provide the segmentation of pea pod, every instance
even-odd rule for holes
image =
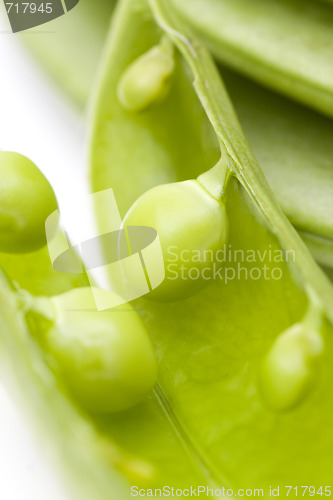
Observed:
[[[176,0],[172,3],[177,10],[192,26],[215,56],[229,66],[261,83],[297,100],[329,116],[333,116],[333,96],[331,54],[333,46],[332,26],[333,22],[333,11],[330,5],[312,0],[289,0],[273,1],[257,0],[249,2],[245,0]]]
[[[123,214],[146,191],[156,185],[193,179],[217,164],[220,157],[227,160],[224,166],[232,172],[225,195],[231,253],[222,264],[229,274],[215,277],[207,287],[185,300],[161,303],[140,299],[135,302],[159,350],[159,384],[156,396],[189,453],[199,464],[200,469],[217,484],[244,485],[249,488],[268,488],[269,484],[279,482],[301,485],[308,476],[317,487],[329,480],[331,464],[330,432],[324,416],[330,414],[333,402],[330,393],[332,343],[331,306],[333,298],[331,285],[312,260],[306,248],[281,212],[244,138],[223,86],[209,56],[188,31],[167,2],[154,0],[151,4],[161,26],[176,45],[173,81],[167,96],[154,106],[139,112],[126,110],[118,99],[117,86],[125,69],[159,42],[161,33],[150,18],[146,2],[141,2],[141,17],[130,1],[123,1],[117,11],[104,65],[104,71],[96,94],[93,136],[91,146],[92,184],[95,191],[112,187],[117,195]],[[258,376],[263,362],[278,336],[301,321],[314,293],[320,299],[326,341],[318,378],[312,391],[285,415],[280,415],[262,396]],[[282,279],[249,279],[252,267],[250,259],[240,263],[233,259],[233,249],[244,255],[253,249],[271,270],[269,251],[274,255],[284,254],[282,261],[272,260]],[[210,172],[210,188],[218,188],[223,172],[219,168]],[[292,460],[286,459],[285,442],[293,451]],[[147,206],[147,214],[159,209],[158,198],[155,206]],[[98,214],[101,223],[106,214],[102,208]],[[318,436],[317,429],[324,426],[326,432]],[[296,258],[285,262],[289,252]],[[170,220],[164,215],[166,227]]]
[[[122,413],[102,416],[89,415],[74,401],[51,370],[43,347],[31,335],[13,297],[16,293],[1,274],[1,338],[20,375],[20,381],[38,411],[62,439],[58,444],[70,458],[68,466],[82,484],[82,496],[95,499],[130,499],[130,486],[139,484],[152,488],[170,484],[175,488],[199,485],[267,488],[273,482],[281,480],[300,486],[310,476],[315,486],[330,482],[332,438],[329,421],[333,403],[330,387],[332,372],[332,287],[315,264],[293,229],[281,213],[247,144],[210,57],[179,21],[168,3],[160,0],[151,2],[158,26],[146,1],[123,0],[119,5],[108,44],[104,70],[97,95],[92,146],[94,189],[113,187],[124,214],[143,192],[155,185],[200,177],[210,197],[221,197],[221,179],[230,171],[224,202],[229,224],[229,253],[221,267],[227,271],[194,296],[170,304],[139,299],[135,305],[153,339],[159,362],[159,383],[140,405]],[[299,404],[282,416],[263,399],[258,382],[258,372],[279,335],[301,321],[314,296],[320,303],[325,340],[320,375],[312,391]],[[159,43],[165,33],[176,46],[173,82],[164,99],[138,112],[125,109],[117,95],[119,79],[134,61]],[[43,295],[52,295],[51,289],[59,286],[56,275],[38,252],[29,256],[36,269],[27,288],[44,289]],[[9,277],[21,284],[26,278],[16,256],[0,257]],[[256,268],[266,265],[271,272],[270,279],[255,279],[251,250],[256,256]],[[233,259],[233,249],[248,257],[239,263]],[[74,279],[65,276],[61,286],[71,288]],[[286,458],[285,442],[293,451],[292,460]],[[82,275],[77,284],[87,284]],[[326,429],[318,438],[318,428]],[[100,220],[106,216],[101,208]]]
[[[222,69],[224,79],[247,137],[284,212],[299,231],[318,262],[327,267],[333,267],[332,236],[332,223],[333,219],[331,201],[333,188],[331,159],[333,155],[331,136],[331,121],[256,84],[224,68]],[[79,10],[74,18],[60,20],[63,28],[68,24],[71,28],[68,41],[64,33],[51,36],[56,38],[56,43],[52,43],[52,52],[55,58],[50,58],[50,50],[45,51],[45,44],[34,47],[35,37],[21,35],[32,50],[36,48],[40,59],[62,86],[69,84],[79,78],[82,89],[78,90],[78,85],[72,85],[67,89],[78,104],[83,107],[88,99],[92,83],[103,48],[103,42],[107,29],[105,6],[101,1],[91,9],[87,0],[81,0]],[[76,61],[68,47],[75,48],[78,41],[81,48],[83,43],[89,43],[89,51],[85,51],[84,71],[78,72]],[[85,18],[94,19],[87,27]],[[77,33],[73,28],[74,19],[78,27]],[[62,43],[66,43],[66,50],[63,49]],[[66,74],[68,78],[62,78],[61,74]],[[61,61],[62,70],[57,61]],[[47,41],[52,41],[49,35]]]

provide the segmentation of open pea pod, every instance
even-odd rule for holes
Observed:
[[[169,3],[163,0],[151,0],[153,15],[146,1],[123,0],[117,8],[107,49],[102,76],[96,93],[91,151],[91,179],[94,192],[112,187],[123,215],[144,191],[157,185],[196,177],[217,164],[215,168],[199,178],[210,193],[222,192],[230,229],[228,249],[244,255],[260,255],[261,262],[279,274],[279,279],[271,279],[257,274],[249,278],[253,265],[250,259],[242,259],[241,266],[228,254],[222,266],[222,274],[194,296],[173,302],[156,302],[143,298],[134,302],[154,341],[159,362],[159,378],[153,400],[169,419],[169,435],[176,435],[192,460],[198,466],[209,485],[237,488],[262,488],[268,498],[270,485],[281,485],[280,495],[285,497],[284,485],[300,486],[311,482],[317,489],[330,482],[332,464],[331,449],[333,436],[330,418],[333,402],[330,386],[332,374],[332,315],[333,293],[331,285],[312,259],[306,247],[280,210],[244,137],[219,76],[208,54],[189,32]],[[300,324],[311,324],[318,333],[312,315],[315,309],[323,321],[321,341],[315,334],[310,352],[321,352],[318,370],[307,388],[298,386],[300,379],[285,379],[281,359],[296,361],[293,341],[298,342]],[[131,416],[126,419],[120,417],[116,440],[146,457],[154,442],[155,416],[146,414],[143,408],[142,418],[130,432]],[[165,458],[162,471],[158,456],[154,453],[149,457],[159,473],[150,486],[162,485],[168,479],[169,447],[159,450]],[[170,50],[170,39],[174,44],[172,73],[159,59],[155,64],[156,51]],[[146,81],[139,72],[148,68],[156,76],[157,85],[139,87],[136,82]],[[99,422],[104,433],[114,434],[114,417],[103,417]],[[148,427],[153,426],[148,441],[137,443],[143,422]],[[271,259],[270,251],[275,255],[292,253],[295,259]],[[100,227],[104,227],[107,212],[102,209],[97,213]],[[293,397],[302,393],[304,398],[297,405]],[[193,236],[185,224],[184,229],[189,241]],[[162,80],[167,72],[169,84],[166,89]],[[180,210],[179,221],[186,215]]]
[[[107,60],[96,107],[93,147],[94,189],[113,187],[124,212],[142,191],[155,184],[196,176],[212,166],[222,154],[222,162],[204,178],[208,190],[219,191],[221,179],[228,171],[231,175],[226,192],[225,202],[230,226],[230,247],[250,256],[255,252],[273,274],[267,280],[253,271],[251,257],[242,262],[239,279],[229,278],[239,271],[237,262],[226,261],[229,282],[218,277],[210,286],[191,298],[171,304],[137,301],[136,306],[153,338],[159,361],[159,383],[140,405],[118,414],[99,416],[84,411],[69,394],[43,347],[35,338],[36,330],[30,331],[17,301],[17,288],[21,287],[36,295],[52,295],[87,284],[86,277],[61,275],[52,269],[46,249],[24,256],[0,254],[0,263],[8,278],[0,273],[0,330],[2,366],[8,361],[23,393],[56,440],[64,465],[81,486],[80,499],[130,499],[130,486],[136,485],[146,489],[166,485],[182,488],[204,484],[214,488],[227,487],[264,488],[267,497],[269,485],[276,483],[300,485],[310,481],[317,488],[330,482],[332,435],[330,421],[332,402],[330,388],[332,345],[332,289],[278,208],[248,148],[215,69],[207,53],[192,39],[163,2],[152,2],[159,28],[146,1],[133,2],[126,0],[119,5],[108,47]],[[176,46],[169,89],[154,94],[155,104],[140,112],[123,108],[125,102],[138,105],[136,90],[129,101],[119,103],[119,83],[131,62],[160,43],[164,32],[168,33]],[[274,385],[274,370],[279,371],[279,353],[293,354],[294,342],[306,341],[298,331],[310,302],[310,316],[322,316],[323,332],[311,339],[310,359],[315,349],[321,353],[318,372],[309,371],[313,388],[306,386],[300,402],[285,412],[276,407],[295,394],[286,394]],[[262,360],[268,383],[260,388]],[[288,266],[281,256],[281,247],[284,255],[295,255]],[[286,459],[286,447],[292,450],[291,459]],[[271,255],[276,256],[273,269]]]
[[[332,170],[333,147],[331,139],[332,122],[328,119],[272,92],[224,68],[222,71],[226,85],[248,139],[276,197],[285,214],[302,235],[317,261],[328,268],[333,266],[333,247],[332,242],[333,226],[332,201],[333,185]],[[88,99],[101,55],[113,6],[100,2],[93,5],[87,0],[82,0],[73,15],[53,21],[60,24],[56,33],[48,35],[46,43],[40,44],[37,37],[32,37],[22,33],[24,41],[51,73],[58,83],[64,87],[80,106],[84,106]],[[85,50],[84,65],[81,56],[82,44],[87,44],[90,50]]]
[[[178,11],[191,25],[216,57],[238,71],[264,84],[328,115],[333,116],[333,79],[331,57],[333,46],[333,11],[331,5],[311,0],[281,0],[277,1],[255,0],[250,2],[243,0],[175,0],[173,4]]]

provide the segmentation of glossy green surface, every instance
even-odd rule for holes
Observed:
[[[12,152],[0,151],[0,251],[11,253],[26,253],[38,250],[46,245],[45,228],[45,222],[48,216],[58,208],[57,201],[52,188],[45,177],[32,161],[20,154]]]
[[[209,284],[213,270],[216,252],[227,244],[228,228],[227,214],[224,205],[215,199],[200,185],[198,181],[192,180],[157,186],[143,194],[130,209],[124,220],[124,226],[150,226],[157,230],[163,253],[166,277],[162,283],[147,296],[152,299],[164,301],[173,301],[185,298],[195,293]]]
[[[92,147],[92,182],[94,190],[113,188],[123,212],[151,185],[192,178],[213,166],[217,162],[219,144],[230,160],[237,178],[230,181],[225,198],[230,230],[229,244],[231,251],[242,251],[227,257],[221,268],[228,268],[228,279],[224,273],[194,297],[171,304],[155,303],[143,298],[135,304],[152,336],[159,358],[159,389],[156,395],[172,423],[171,432],[176,428],[188,452],[215,484],[268,488],[268,484],[302,484],[310,477],[313,484],[319,485],[330,480],[332,462],[329,442],[333,440],[330,423],[333,402],[330,389],[332,345],[332,327],[326,322],[327,340],[318,383],[300,405],[282,415],[270,409],[261,395],[258,379],[261,364],[277,336],[302,318],[307,305],[306,288],[313,287],[320,296],[327,315],[331,318],[333,299],[331,286],[313,262],[295,232],[280,212],[240,130],[223,88],[207,54],[192,38],[187,38],[182,26],[172,22],[172,13],[166,2],[152,2],[161,12],[162,23],[171,24],[169,34],[183,54],[177,54],[174,81],[165,102],[140,114],[126,112],[120,105],[116,93],[118,79],[129,63],[157,43],[160,33],[149,19],[149,10],[144,1],[132,3],[126,0],[121,3],[114,22],[104,69],[97,96]],[[281,279],[250,279],[251,269],[264,266],[282,273]],[[290,253],[289,265],[271,257],[268,251],[288,250],[295,253],[295,263]],[[169,477],[171,462],[164,462],[162,474],[159,459],[152,461],[159,472],[160,486]],[[131,431],[132,441],[121,435],[132,449],[138,449],[138,436]],[[112,433],[112,426],[106,417],[102,430]],[[240,257],[253,251],[257,254],[255,261]],[[145,456],[146,445],[140,440],[141,453]],[[214,132],[204,113],[204,107],[214,128]],[[183,476],[182,484],[189,484],[189,477]],[[202,103],[197,99],[192,86],[192,81]],[[99,214],[100,223],[105,216],[102,209]],[[131,148],[125,148],[126,141],[130,141]],[[131,417],[126,423],[131,427]]]

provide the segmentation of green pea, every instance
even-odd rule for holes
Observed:
[[[148,297],[156,300],[167,301],[182,299],[195,293],[207,285],[213,279],[213,269],[216,258],[216,253],[226,243],[228,235],[228,223],[225,206],[210,195],[197,180],[189,180],[183,182],[161,185],[150,190],[141,196],[134,204],[127,214],[124,220],[124,226],[150,226],[157,230],[163,253],[166,276],[162,284],[150,293]]]
[[[174,62],[172,46],[168,39],[163,39],[160,45],[154,47],[134,61],[124,72],[119,82],[117,91],[119,100],[123,107],[131,111],[139,111],[144,109],[152,104],[161,100],[166,96],[169,88],[169,81],[174,69]]]
[[[27,158],[17,153],[0,151],[0,251],[10,253],[25,253],[37,250],[46,245],[45,222],[48,216],[58,208],[56,198],[52,188],[47,180],[34,163]]]
[[[75,399],[88,411],[96,413],[109,413],[128,409],[142,400],[149,390],[153,389],[156,379],[156,362],[153,348],[145,327],[135,310],[128,304],[101,312],[94,310],[66,310],[66,307],[88,307],[92,304],[90,287],[85,287],[51,298],[35,298],[30,305],[30,323],[37,315],[43,317],[43,325],[45,329],[45,336],[43,343],[56,362],[62,378]]]
[[[263,363],[260,378],[260,384],[265,401],[269,407],[275,410],[287,410],[294,407],[302,401],[311,389],[316,379],[318,359],[323,351],[323,341],[319,332],[301,323],[294,325],[279,336],[274,343]]]

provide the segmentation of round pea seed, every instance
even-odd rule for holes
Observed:
[[[45,223],[48,216],[58,207],[55,195],[52,188],[47,180],[34,163],[24,156],[14,152],[0,151],[0,251],[10,253],[25,253],[38,250],[46,244]]]

